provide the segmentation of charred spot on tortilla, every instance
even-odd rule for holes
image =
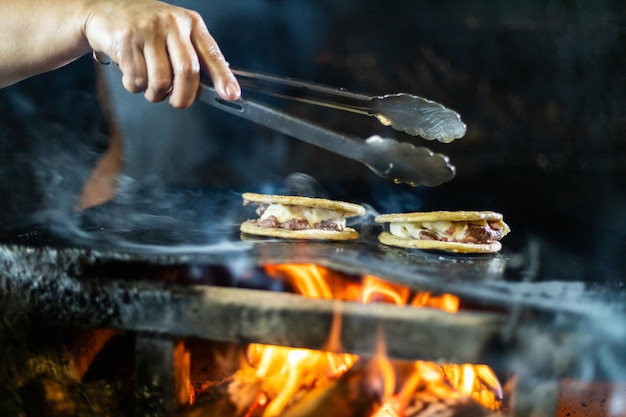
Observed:
[[[287,239],[336,240],[357,240],[361,235],[354,229],[346,226],[346,218],[364,215],[366,210],[363,206],[357,204],[320,198],[250,193],[242,193],[244,205],[254,204],[258,206],[256,212],[259,217],[255,219],[249,219],[241,224],[240,231],[248,234]]]
[[[433,211],[431,212],[416,212],[378,215],[374,221],[378,223],[389,223],[388,230],[381,233],[378,238],[381,243],[391,246],[429,250],[438,250],[459,253],[492,253],[500,251],[502,247],[500,240],[510,232],[510,228],[503,220],[502,214],[490,211]]]

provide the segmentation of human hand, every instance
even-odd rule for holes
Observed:
[[[84,29],[84,34],[92,50],[106,54],[118,64],[123,74],[122,82],[125,88],[132,93],[143,92],[146,99],[151,102],[158,102],[168,99],[169,104],[178,108],[189,107],[194,101],[198,90],[201,70],[205,71],[211,78],[219,95],[226,100],[236,100],[241,94],[240,88],[215,40],[210,34],[202,18],[197,12],[153,0],[103,0],[89,3]]]

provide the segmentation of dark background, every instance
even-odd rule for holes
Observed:
[[[514,232],[503,242],[516,250],[531,241],[540,243],[545,278],[624,282],[626,243],[626,202],[624,177],[626,150],[626,8],[621,1],[407,1],[353,0],[331,1],[260,0],[236,1],[178,1],[201,12],[231,65],[374,94],[404,92],[430,98],[458,111],[469,128],[465,137],[450,144],[431,143],[384,128],[377,120],[273,100],[273,105],[363,138],[375,134],[413,142],[449,155],[458,170],[455,180],[435,188],[413,188],[388,182],[358,164],[197,103],[187,111],[146,103],[141,95],[131,96],[120,87],[119,73],[105,70],[124,140],[126,163],[124,183],[139,188],[219,189],[233,191],[232,203],[239,206],[239,191],[277,192],[288,175],[297,171],[314,177],[331,198],[368,204],[377,212],[452,209],[501,211]],[[87,57],[71,66],[0,91],[0,105],[12,111],[2,113],[2,187],[4,226],[30,222],[34,211],[67,212],[92,160],[100,151],[108,130],[96,106],[91,62]],[[29,166],[28,152],[38,155]],[[55,112],[39,112],[46,105]]]

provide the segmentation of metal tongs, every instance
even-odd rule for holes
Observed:
[[[320,125],[285,113],[268,105],[244,97],[232,102],[222,99],[208,81],[201,81],[197,99],[211,106],[340,155],[361,162],[381,177],[413,186],[423,185],[435,186],[451,180],[455,174],[455,167],[450,164],[447,156],[433,152],[427,148],[378,136],[373,136],[365,140],[340,133],[326,128]],[[436,139],[445,143],[465,135],[465,126],[457,113],[435,102],[407,94],[398,94],[376,97],[371,97],[325,86],[297,80],[267,75],[234,68],[233,72],[243,88],[251,88],[268,94],[337,109],[375,116],[382,124],[431,140]],[[102,64],[118,66],[94,52],[94,59]]]
[[[232,72],[238,77],[238,81],[243,88],[250,88],[271,95],[302,102],[364,115],[376,117],[382,124],[403,132],[429,140],[437,140],[444,143],[448,143],[465,135],[466,127],[461,120],[460,115],[436,102],[417,96],[404,93],[375,96],[361,94],[310,82],[264,74],[242,69],[231,68]]]
[[[348,158],[362,162],[378,175],[398,183],[404,183],[414,186],[422,185],[435,186],[451,180],[455,174],[455,168],[450,164],[447,156],[433,152],[427,148],[378,136],[373,136],[364,140],[333,131],[314,123],[288,114],[253,100],[242,98],[234,102],[229,102],[220,98],[212,86],[201,82],[200,92],[197,99],[205,103]],[[352,112],[374,116],[383,124],[413,135],[418,135],[430,140],[436,139],[445,143],[464,136],[466,127],[457,113],[435,102],[407,94],[398,94],[374,97],[354,93],[317,84],[237,69],[232,69],[243,89],[249,88],[272,95],[294,100]]]

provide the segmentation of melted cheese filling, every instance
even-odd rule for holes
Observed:
[[[277,204],[270,204],[263,213],[260,218],[260,220],[266,220],[269,216],[273,216],[281,223],[297,218],[305,218],[311,225],[321,223],[322,221],[333,220],[345,228],[346,223],[346,219],[343,214],[334,210],[301,206],[288,206]]]
[[[406,222],[390,223],[389,227],[390,233],[401,238],[412,239],[420,239],[420,232],[424,231],[436,235],[437,239],[445,238],[449,241],[461,241],[465,235],[467,228],[467,222],[436,221],[430,222],[421,222],[414,223]]]

